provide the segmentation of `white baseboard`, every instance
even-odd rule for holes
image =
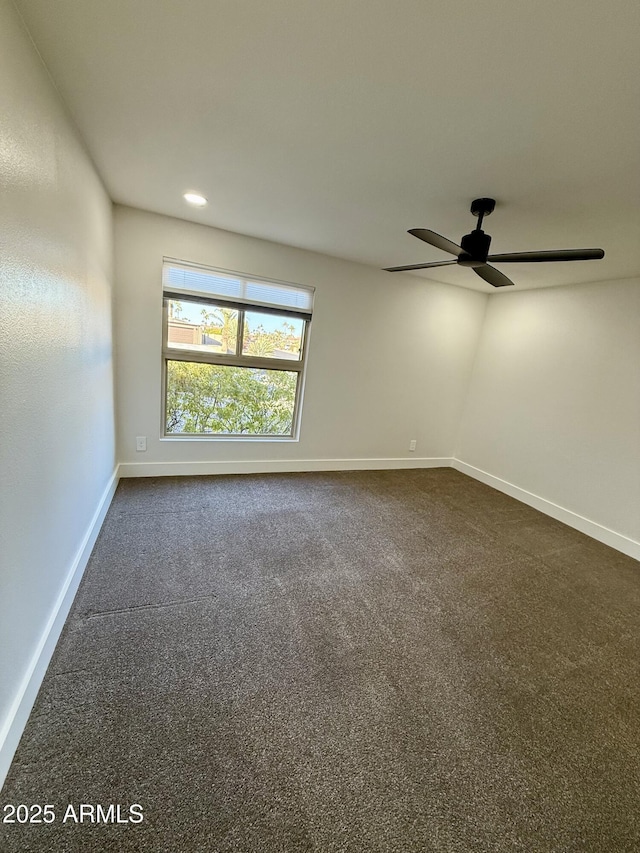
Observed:
[[[364,470],[403,469],[418,468],[451,467],[451,458],[400,457],[395,458],[310,459],[182,462],[159,463],[153,462],[120,463],[119,474],[121,478],[136,477],[270,473],[291,473],[316,471]]]
[[[500,491],[589,536],[635,559],[640,561],[640,543],[634,540],[558,505],[550,501],[453,457],[451,464],[453,468],[478,480]]]
[[[0,729],[0,789],[2,787],[35,701],[63,627],[69,612],[92,550],[118,484],[119,472],[117,466],[104,491],[96,510],[69,570],[63,586],[51,611],[50,616],[18,690],[16,696]]]

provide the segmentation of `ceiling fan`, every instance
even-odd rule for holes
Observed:
[[[496,202],[490,198],[478,198],[471,203],[471,213],[478,218],[478,224],[472,232],[462,237],[460,246],[453,242],[428,229],[410,229],[408,233],[437,248],[456,256],[456,260],[449,260],[385,268],[389,272],[417,270],[456,264],[472,268],[475,273],[484,280],[496,288],[515,284],[501,272],[489,264],[488,260],[495,263],[516,263],[549,262],[603,259],[605,252],[598,248],[524,252],[488,255],[491,237],[482,230],[483,218],[493,212]]]

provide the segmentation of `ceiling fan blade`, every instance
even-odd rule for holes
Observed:
[[[501,263],[508,262],[552,262],[582,260],[589,260],[602,259],[605,253],[602,249],[596,248],[590,249],[579,249],[513,253],[490,255],[487,259],[488,261]]]
[[[473,267],[473,271],[480,277],[488,283],[495,287],[514,285],[514,282],[513,282],[499,271],[488,264],[477,267]]]
[[[441,250],[454,255],[457,257],[461,255],[463,251],[461,247],[444,237],[428,229],[416,228],[418,229],[410,229],[408,233]]]
[[[389,268],[385,268],[384,271],[391,271],[389,272],[402,271],[424,269],[448,265],[457,264],[457,260],[452,260],[448,261],[444,261],[421,264],[408,265]]]

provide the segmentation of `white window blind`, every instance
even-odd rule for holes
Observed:
[[[163,289],[166,295],[176,297],[185,296],[207,296],[213,299],[234,303],[268,307],[308,315],[312,314],[314,288],[252,278],[246,276],[188,264],[182,262],[165,259],[163,266]]]

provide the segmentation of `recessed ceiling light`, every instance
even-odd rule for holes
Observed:
[[[195,206],[202,207],[207,204],[207,199],[203,196],[197,193],[193,192],[186,192],[183,196],[186,201],[191,204]]]

